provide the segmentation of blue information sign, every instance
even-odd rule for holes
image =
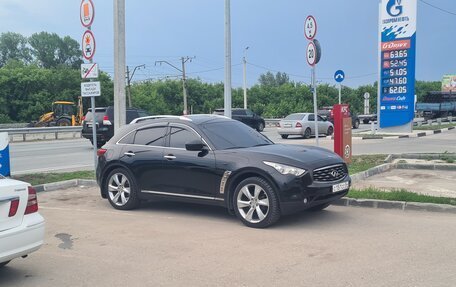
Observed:
[[[380,128],[384,128],[404,125],[412,121],[414,116],[415,74],[416,27],[416,0],[382,0],[380,7],[382,13],[381,22],[381,40],[380,71],[381,69],[379,94],[380,100]]]
[[[340,83],[345,79],[345,75],[344,71],[341,70],[337,70],[334,75],[334,78],[336,82]]]

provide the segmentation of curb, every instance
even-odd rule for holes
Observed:
[[[332,205],[342,206],[365,207],[383,209],[392,209],[406,211],[420,211],[435,212],[456,214],[456,206],[449,205],[443,204],[421,203],[414,202],[394,201],[380,200],[360,199],[356,199],[344,197],[332,203]]]
[[[409,138],[417,138],[426,136],[430,135],[439,134],[443,132],[455,129],[454,125],[451,127],[441,129],[418,132],[414,134],[407,135],[391,136],[377,136],[379,137],[371,136],[367,136],[359,137],[363,140],[383,139],[390,139]]]
[[[97,186],[97,184],[96,180],[80,179],[72,179],[74,180],[69,180],[39,185],[33,186],[36,190],[37,192],[56,191],[54,190],[64,189],[72,187],[85,186]]]

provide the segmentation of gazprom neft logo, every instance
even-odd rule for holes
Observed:
[[[388,14],[392,17],[396,17],[400,16],[403,12],[403,7],[401,4],[402,0],[389,0],[386,7],[387,11]]]

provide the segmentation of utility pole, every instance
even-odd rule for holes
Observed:
[[[247,88],[246,71],[246,62],[247,64],[246,57],[246,53],[249,48],[248,46],[244,49],[243,66],[243,82],[244,100],[244,109],[247,109]]]
[[[122,126],[126,124],[126,116],[125,77],[126,66],[125,35],[125,0],[114,0],[114,133]]]
[[[181,57],[182,68],[179,68],[165,60],[155,61],[155,65],[160,64],[160,65],[164,63],[172,67],[182,73],[183,95],[183,100],[184,106],[183,115],[187,115],[188,113],[187,99],[186,80],[185,63],[189,61],[191,62],[191,60],[197,57],[190,57],[186,56],[188,57]]]
[[[131,81],[134,75],[136,70],[138,69],[145,68],[145,64],[141,64],[143,65],[135,66],[131,75],[130,77],[130,75],[129,66],[125,67],[127,68],[126,72],[127,86],[127,93],[129,106],[130,108],[132,107],[131,94]]]
[[[231,78],[231,32],[230,9],[230,0],[225,0],[225,72],[224,95],[224,116],[231,118],[232,114],[231,112],[232,106],[231,87],[232,89]]]

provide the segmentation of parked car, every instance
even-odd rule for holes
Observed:
[[[260,228],[269,226],[277,221],[281,215],[293,213],[302,210],[322,210],[347,193],[351,182],[346,165],[340,157],[331,151],[316,147],[275,144],[259,132],[235,120],[215,115],[192,115],[179,118],[174,117],[154,119],[122,127],[111,140],[98,151],[97,181],[100,187],[101,197],[106,198],[115,209],[126,210],[137,208],[141,201],[156,198],[175,200],[222,206],[232,211],[246,226]]]
[[[277,130],[283,139],[287,139],[289,135],[298,135],[303,137],[307,139],[311,136],[316,134],[315,131],[315,117],[313,113],[295,113],[289,115],[279,122],[279,126]],[[317,121],[318,123],[318,135],[323,134],[328,135],[332,135],[334,131],[333,124],[322,117],[318,115]]]
[[[0,268],[4,266],[14,259],[21,257],[25,258],[31,253],[39,249],[42,245],[44,240],[45,224],[45,220],[38,212],[38,204],[36,192],[29,184],[24,182],[6,178],[0,175]]]
[[[324,107],[323,109],[318,111],[318,114],[324,118],[325,118],[333,124],[334,124],[334,120],[332,107]],[[350,115],[352,120],[352,128],[354,129],[358,129],[360,124],[360,117],[354,113],[350,111]]]
[[[237,108],[233,108],[232,111],[232,119],[240,121],[249,126],[257,130],[258,131],[263,131],[265,127],[265,123],[264,119],[260,116],[256,114],[249,109]],[[220,115],[224,115],[224,109],[215,109],[214,114]]]
[[[100,147],[106,143],[114,134],[114,106],[109,106],[107,107],[103,107],[95,108],[95,112],[97,121],[97,127],[96,131],[97,141],[97,147]],[[92,133],[93,121],[93,114],[90,108],[83,119],[82,126],[82,136],[85,138],[90,140],[93,146],[93,137]],[[129,123],[136,118],[148,116],[151,114],[143,110],[135,108],[126,108],[126,122]]]

